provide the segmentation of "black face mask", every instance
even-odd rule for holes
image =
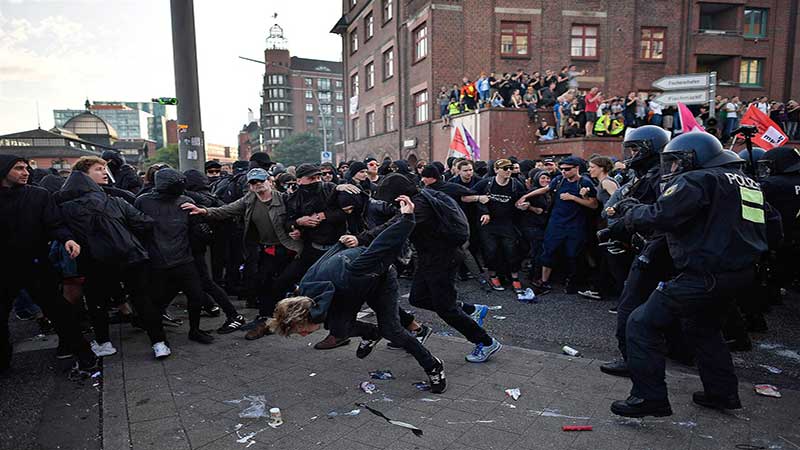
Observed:
[[[298,185],[298,189],[301,191],[308,192],[314,192],[318,191],[321,186],[321,182],[314,182],[309,184],[303,185]]]

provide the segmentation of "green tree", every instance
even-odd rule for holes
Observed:
[[[172,167],[177,169],[179,165],[178,144],[171,144],[156,150],[155,154],[152,155],[145,161],[146,167],[158,163],[167,163]]]
[[[294,165],[298,165],[302,163],[309,163],[320,164],[320,154],[323,149],[323,143],[320,137],[311,133],[300,133],[291,135],[282,141],[274,150],[271,156],[273,161],[282,163],[286,166]]]

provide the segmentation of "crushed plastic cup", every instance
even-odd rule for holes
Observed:
[[[365,382],[360,383],[359,388],[363,391],[368,394],[372,394],[377,390],[376,385],[368,381],[363,381]]]
[[[274,429],[283,424],[281,409],[274,407],[269,410],[270,418],[270,422],[267,424]]]
[[[571,347],[565,345],[565,346],[562,347],[562,352],[567,355],[575,357],[580,357],[581,353],[577,350]]]
[[[760,395],[765,396],[776,398],[781,398],[782,396],[777,387],[773,385],[765,384],[759,384],[754,386],[755,392]]]
[[[267,417],[266,402],[264,395],[258,395],[254,396],[244,396],[241,401],[251,402],[249,406],[239,413],[239,418],[258,418]]]
[[[504,391],[506,395],[510,397],[514,400],[517,401],[521,394],[521,392],[519,388],[509,388],[511,389],[507,389]]]
[[[537,299],[534,291],[530,288],[526,288],[524,292],[517,294],[517,300],[522,303],[536,303]]]
[[[387,370],[379,370],[377,371],[372,371],[371,370],[370,375],[372,379],[383,380],[389,380],[394,379],[394,377],[391,371]]]

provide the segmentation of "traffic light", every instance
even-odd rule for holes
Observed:
[[[152,102],[157,103],[161,105],[176,105],[178,104],[178,100],[177,98],[165,97],[160,97],[158,98],[154,98],[153,97]]]
[[[718,119],[714,117],[710,117],[712,118],[708,118],[705,122],[705,131],[717,137],[719,132],[717,127],[718,125]]]

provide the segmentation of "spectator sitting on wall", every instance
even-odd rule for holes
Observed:
[[[555,139],[555,131],[553,127],[546,122],[548,121],[544,118],[542,118],[540,123],[540,127],[536,130],[536,135],[539,141],[549,141]]]
[[[520,90],[516,88],[513,92],[511,99],[511,108],[515,108],[520,109],[525,107],[522,96],[520,94]]]
[[[538,110],[538,95],[534,89],[533,85],[528,85],[525,95],[523,97],[523,102],[528,112],[529,123],[535,123]]]
[[[440,116],[443,120],[447,114],[447,109],[450,102],[451,97],[449,92],[446,86],[442,86],[438,95],[437,94],[437,98],[440,110]]]
[[[577,121],[572,117],[567,118],[567,124],[564,130],[564,138],[573,138],[578,137],[584,133],[578,121]]]
[[[504,106],[504,101],[499,91],[495,91],[491,99],[491,107],[496,108],[503,108]]]
[[[449,104],[447,108],[447,113],[443,118],[443,129],[451,126],[451,119],[452,117],[461,113],[460,104],[456,100],[451,98]]]
[[[593,135],[600,137],[608,136],[611,125],[611,114],[610,109],[606,108],[602,115],[598,117],[594,125],[593,130]]]

